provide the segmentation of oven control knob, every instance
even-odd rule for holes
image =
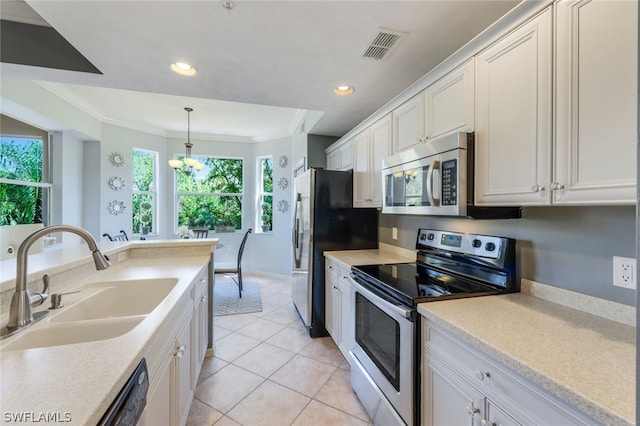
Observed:
[[[427,236],[426,234],[420,234],[420,240],[424,240],[428,237]]]
[[[490,252],[495,250],[496,246],[495,247],[495,243],[491,242],[487,242],[485,245],[485,249]]]
[[[481,247],[482,245],[482,241],[478,239],[474,239],[472,242],[472,247],[477,248]]]
[[[427,238],[429,241],[433,241],[435,237],[436,236],[432,233],[428,233]]]

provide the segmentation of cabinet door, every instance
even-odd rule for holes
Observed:
[[[423,358],[422,409],[421,422],[422,426],[440,426],[463,425],[480,426],[484,415],[484,396],[427,352],[425,352]]]
[[[339,148],[340,153],[339,157],[340,161],[340,170],[349,170],[353,168],[353,163],[352,142],[348,141]]]
[[[371,161],[370,172],[370,186],[369,207],[382,207],[382,160],[391,155],[391,117],[388,115],[371,126],[370,145],[370,157]]]
[[[339,290],[337,293],[340,299],[340,329],[341,327],[340,338],[341,336],[339,348],[347,361],[350,358],[348,354],[353,345],[353,325],[351,307],[350,309],[351,301],[350,293]]]
[[[634,204],[636,195],[636,185],[637,61],[638,2],[634,1],[578,0],[566,0],[557,3],[557,85],[556,104],[557,108],[554,187],[559,189],[553,192],[553,202],[561,204]]]
[[[171,385],[172,381],[171,377],[173,360],[173,351],[170,351],[161,362],[158,372],[150,381],[150,386],[147,398],[147,404],[144,413],[146,425],[162,425],[171,424],[169,420],[173,418]]]
[[[488,421],[486,426],[498,426],[496,425],[505,426],[523,426],[528,423],[523,423],[517,420],[509,414],[499,406],[493,401],[487,399],[487,413],[486,413]],[[552,422],[547,424],[553,424]]]
[[[392,111],[393,133],[393,152],[396,153],[411,148],[422,141],[425,133],[424,116],[424,93],[421,93]]]
[[[367,207],[370,197],[370,167],[369,132],[369,128],[356,136],[353,140],[353,174],[354,186],[353,191],[354,207]]]
[[[340,168],[340,153],[339,149],[337,149],[327,154],[327,169],[330,170],[339,170]]]
[[[434,83],[425,90],[426,135],[428,139],[434,138],[455,132],[468,132],[474,130],[474,93],[475,89],[474,72],[474,59],[472,58]]]
[[[174,379],[175,399],[177,416],[176,423],[181,425],[185,424],[189,410],[193,393],[191,383],[191,352],[193,349],[191,346],[191,324],[194,320],[193,316],[190,321],[186,323],[177,337],[175,349],[175,370]]]
[[[548,204],[550,200],[547,184],[550,172],[551,128],[551,53],[551,10],[547,9],[479,54],[476,59],[477,73],[477,93],[475,145],[476,149],[475,198],[477,205],[525,205]]]
[[[340,339],[339,338],[338,331],[336,325],[338,322],[339,306],[336,306],[336,289],[337,287],[335,279],[336,273],[336,266],[332,261],[326,260],[325,279],[325,327],[332,338],[337,345]]]

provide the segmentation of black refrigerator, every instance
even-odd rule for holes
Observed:
[[[325,282],[324,251],[356,249],[378,249],[378,211],[374,208],[353,208],[353,173],[349,171],[337,171],[312,168],[294,178],[294,199],[295,205],[292,234],[293,256],[292,274],[293,278],[292,294],[293,302],[302,321],[311,337],[320,337],[328,335],[325,326]]]

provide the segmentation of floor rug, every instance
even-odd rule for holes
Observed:
[[[231,278],[224,276],[216,275],[214,290],[214,316],[220,316],[258,312],[262,312],[262,302],[260,288],[257,282],[243,280],[243,285],[242,298],[239,298],[237,285]]]

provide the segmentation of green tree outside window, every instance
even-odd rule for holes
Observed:
[[[236,229],[242,228],[243,176],[243,159],[205,157],[196,158],[206,166],[196,174],[190,176],[183,173],[177,173],[177,189],[178,221],[177,226],[200,227],[206,226],[210,229],[223,225],[232,226]]]
[[[8,137],[0,137],[0,225],[7,225],[41,223],[46,222],[47,200],[51,185],[43,180],[43,167],[46,160],[44,154],[42,139],[34,138]]]

